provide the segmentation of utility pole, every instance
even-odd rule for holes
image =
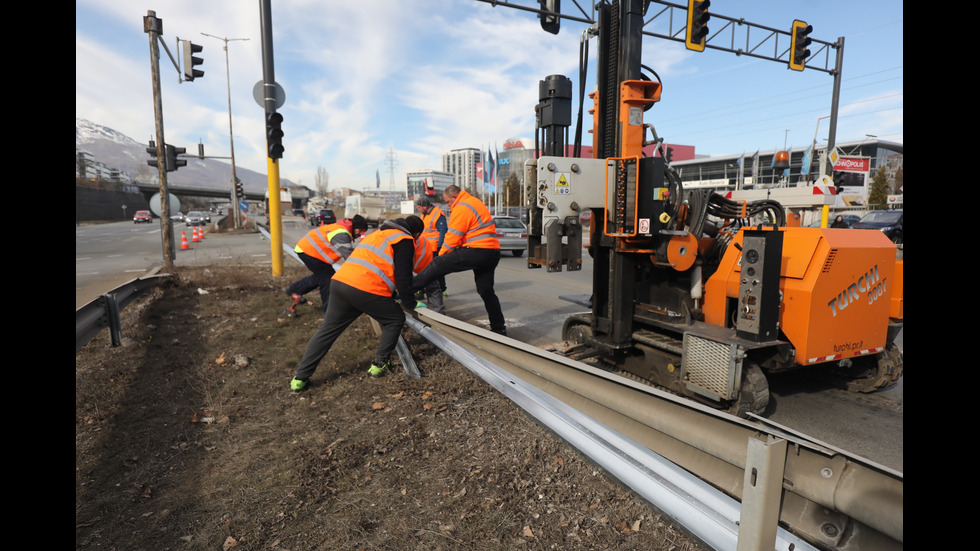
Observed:
[[[241,219],[241,213],[238,207],[238,203],[242,198],[237,197],[236,188],[237,177],[236,172],[232,123],[232,115],[230,85],[230,69],[228,49],[228,42],[234,40],[249,40],[249,38],[236,38],[232,39],[219,37],[201,32],[202,35],[218,39],[224,41],[224,48],[226,59],[226,72],[228,103],[229,125],[230,150],[231,168],[231,192],[230,192],[233,217],[235,228],[239,230],[242,226]]]
[[[160,89],[159,50],[158,38],[162,33],[162,20],[157,18],[154,11],[149,10],[143,20],[144,26],[144,31],[150,35],[151,74],[154,102],[154,111],[156,132],[157,154],[157,163],[161,202],[161,231],[163,246],[163,253],[165,266],[168,271],[172,271],[174,267],[175,252],[172,222],[170,221],[167,175],[166,150],[165,145],[161,96]]]

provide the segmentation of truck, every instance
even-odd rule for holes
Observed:
[[[292,197],[291,192],[284,188],[280,188],[280,216],[285,215],[292,215]],[[271,216],[270,208],[269,193],[266,189],[265,196],[265,207],[270,216]]]
[[[366,219],[369,226],[379,227],[385,220],[386,208],[386,203],[384,197],[374,197],[362,195],[352,195],[347,198],[345,213],[345,218],[351,218],[356,215],[360,215]]]

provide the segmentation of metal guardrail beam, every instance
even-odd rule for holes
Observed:
[[[122,330],[119,314],[127,305],[138,298],[145,290],[157,286],[162,281],[169,278],[171,274],[158,274],[151,276],[134,279],[101,296],[76,310],[76,352],[82,348],[104,329],[110,329],[113,346],[120,346]]]
[[[667,459],[713,486],[763,514],[779,513],[778,522],[811,544],[827,549],[903,549],[903,474],[807,437],[769,424],[737,418],[591,366],[556,355],[422,309],[418,321],[408,320],[412,328],[422,325],[425,338],[437,333],[478,357],[506,371],[505,380],[527,382],[557,400],[621,433],[624,437]],[[785,440],[788,445],[784,454],[776,459],[773,452],[755,453],[752,440],[772,441]],[[769,529],[777,519],[745,519],[757,532]],[[759,478],[778,472],[779,483]],[[753,535],[760,542],[766,534],[757,533]],[[779,490],[772,494],[773,483]]]
[[[647,502],[683,527],[686,532],[704,544],[714,549],[736,551],[740,538],[741,506],[738,502],[672,462],[520,378],[514,377],[512,373],[419,321],[408,317],[409,326],[515,403],[535,419],[620,481]],[[798,536],[772,524],[772,538],[774,549],[817,550],[813,546]]]

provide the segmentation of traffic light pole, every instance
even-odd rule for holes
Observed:
[[[156,133],[158,176],[160,188],[161,206],[160,214],[161,218],[161,231],[163,247],[163,259],[167,270],[174,270],[175,253],[173,227],[170,219],[166,151],[164,134],[160,80],[158,38],[162,31],[162,20],[155,17],[155,12],[147,10],[147,15],[144,19],[144,31],[150,35],[151,74],[154,102],[154,112]]]
[[[278,159],[268,155],[267,159],[269,192],[268,209],[268,218],[271,247],[273,277],[281,277],[283,273],[282,216],[279,167]],[[276,108],[275,99],[275,89],[271,13],[271,0],[259,0],[262,44],[264,107],[268,126],[269,115],[275,112]]]

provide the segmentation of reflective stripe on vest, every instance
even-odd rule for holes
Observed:
[[[438,206],[435,206],[423,220],[425,225],[422,235],[428,243],[433,252],[438,252],[440,233],[436,226],[436,224],[440,217],[444,216],[444,214]]]
[[[337,271],[344,261],[343,255],[332,245],[331,240],[340,233],[351,234],[346,228],[338,224],[331,224],[310,231],[297,245],[298,249],[305,253],[315,257],[331,265]],[[324,230],[330,230],[324,236]],[[309,248],[303,246],[307,244]]]
[[[455,228],[450,225],[448,232],[461,238],[462,242],[459,246],[463,247],[486,248],[499,248],[499,242],[496,237],[495,222],[484,206],[485,216],[481,216],[481,210],[475,205],[470,202],[476,199],[468,195],[462,197],[452,206],[454,210],[464,207],[472,213],[477,223],[475,227],[465,229]],[[455,248],[444,243],[443,247],[448,250]],[[454,221],[451,216],[450,222]]]
[[[428,266],[433,257],[433,250],[429,242],[425,239],[421,238],[415,241],[415,260],[413,268],[413,273],[418,274]]]
[[[336,274],[333,279],[369,293],[385,296],[390,296],[395,292],[393,255],[393,245],[405,239],[412,239],[411,235],[396,228],[376,231],[362,238],[361,242]]]

